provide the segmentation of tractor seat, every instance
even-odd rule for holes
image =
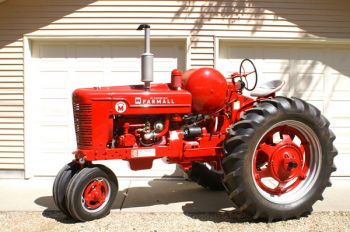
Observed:
[[[250,93],[251,96],[256,97],[265,97],[269,96],[274,93],[281,89],[284,86],[285,82],[286,81],[277,80],[273,80],[263,84],[263,85],[258,87]]]

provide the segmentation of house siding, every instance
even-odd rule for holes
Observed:
[[[8,0],[0,4],[0,170],[24,170],[24,63],[23,40],[24,36],[45,37],[140,37],[140,33],[135,30],[140,23],[148,23],[152,25],[152,35],[156,37],[170,37],[179,36],[189,38],[188,57],[189,69],[204,66],[214,67],[215,62],[215,36],[234,38],[267,38],[306,39],[315,38],[350,39],[350,2],[341,0],[336,1],[322,0],[285,0],[278,2],[271,0],[213,1],[117,1],[45,0]]]

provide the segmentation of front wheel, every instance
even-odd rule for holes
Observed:
[[[54,181],[52,192],[54,201],[56,205],[63,213],[69,217],[71,216],[67,209],[66,202],[66,189],[68,185],[68,184],[73,177],[79,170],[79,165],[77,162],[73,161],[64,166],[59,172],[56,176],[55,180]]]
[[[329,128],[329,123],[315,107],[299,99],[278,97],[274,100],[263,100],[251,109],[247,110],[240,121],[232,126],[229,138],[225,142],[224,147],[226,155],[222,162],[225,174],[224,183],[231,199],[242,211],[250,214],[255,218],[264,218],[270,221],[277,219],[286,219],[300,216],[311,212],[313,204],[318,200],[322,200],[322,194],[325,188],[331,185],[329,181],[331,173],[336,170],[333,160],[337,152],[333,145],[335,137]]]
[[[110,171],[100,166],[93,166],[84,168],[72,178],[68,185],[66,195],[66,202],[67,208],[72,217],[79,221],[89,221],[101,218],[109,214],[111,208],[116,196],[118,189],[118,181],[114,174]]]

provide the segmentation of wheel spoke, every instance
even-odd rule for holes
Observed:
[[[84,197],[84,199],[87,203],[88,202],[92,201],[92,197],[93,198],[91,193],[88,194],[87,193]]]
[[[289,134],[282,134],[283,139],[281,140],[285,143],[286,143],[290,144],[294,142],[293,141],[290,136]]]
[[[287,189],[285,187],[287,184],[287,182],[279,182],[275,189],[274,188],[275,193],[279,195],[285,193]]]
[[[257,170],[257,174],[256,178],[259,179],[265,178],[268,177],[272,177],[272,175],[271,171],[269,167],[263,167],[265,168],[261,168],[258,172]]]
[[[307,176],[306,174],[302,173],[301,173],[298,178],[301,180],[305,180]]]
[[[275,151],[276,151],[276,147],[271,145],[265,144],[267,143],[262,143],[261,145],[260,143],[259,150],[261,150],[263,152],[270,158]]]
[[[242,70],[243,72],[244,73],[245,73],[245,69],[244,66],[241,66],[241,70],[240,71],[242,76]]]
[[[252,71],[250,72],[249,72],[245,75],[249,75],[253,73],[256,73],[256,71]]]

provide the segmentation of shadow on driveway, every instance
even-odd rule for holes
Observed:
[[[117,197],[113,205],[112,210],[119,210],[124,213],[165,213],[176,213],[183,212],[183,214],[191,218],[203,221],[211,221],[216,223],[225,222],[235,223],[250,222],[259,222],[233,208],[233,203],[228,199],[227,194],[223,191],[211,191],[203,188],[194,183],[190,183],[184,180],[170,179],[156,179],[147,182],[147,186],[130,186],[124,190],[118,192]],[[41,215],[47,218],[51,218],[61,223],[68,224],[76,223],[76,221],[68,217],[57,209],[54,203],[52,196],[43,196],[35,200],[35,203],[46,208]],[[138,184],[138,180],[132,182]]]

